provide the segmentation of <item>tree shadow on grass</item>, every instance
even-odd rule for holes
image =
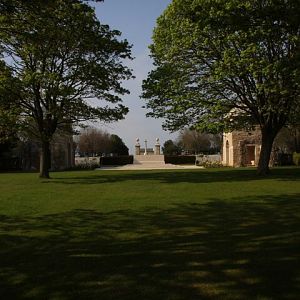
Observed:
[[[235,169],[227,168],[229,169],[185,170],[159,171],[155,170],[149,171],[120,171],[116,172],[112,171],[95,171],[92,175],[88,175],[83,172],[78,173],[79,176],[67,177],[62,173],[61,174],[57,173],[54,180],[48,181],[44,183],[70,184],[94,184],[126,181],[131,180],[137,181],[142,180],[152,180],[163,183],[183,183],[181,182],[196,183],[223,182],[262,180],[267,178],[284,181],[284,180],[293,181],[300,181],[300,168],[279,168],[273,169],[271,174],[266,177],[262,176],[258,176],[255,168],[241,169]]]
[[[212,199],[210,203],[175,206],[166,210],[149,209],[140,211],[131,210],[102,213],[91,210],[76,210],[61,214],[30,218],[15,218],[2,215],[0,219],[0,258],[0,294],[2,299],[121,299],[125,300],[140,299],[170,299],[174,300],[201,299],[300,299],[300,194],[292,196],[282,195],[278,197],[259,198],[235,199],[231,202],[222,202]]]

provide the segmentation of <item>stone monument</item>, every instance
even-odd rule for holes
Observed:
[[[140,147],[139,138],[136,138],[135,151],[135,155],[140,155]]]
[[[160,145],[159,138],[156,138],[156,141],[154,153],[156,155],[160,155]]]
[[[145,147],[143,148],[141,148],[140,139],[138,138],[136,138],[135,149],[135,156],[139,156],[142,155],[146,156],[161,155],[160,144],[159,138],[156,138],[156,142],[153,148],[148,148],[148,141],[146,138],[144,141]]]
[[[149,154],[147,152],[147,141],[145,138],[145,142],[144,140],[145,144],[145,146],[144,155],[145,155]]]
[[[164,159],[164,155],[161,154],[159,138],[156,138],[156,141],[153,147],[148,147],[148,140],[144,138],[144,145],[146,145],[142,148],[140,144],[140,139],[138,138],[136,139],[135,148],[135,153],[134,160],[133,164],[137,166],[146,168],[147,169],[155,168],[159,168],[165,165]]]

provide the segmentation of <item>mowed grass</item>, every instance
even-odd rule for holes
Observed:
[[[257,177],[254,169],[227,169],[159,171],[118,171],[60,172],[51,174],[52,180],[39,180],[36,174],[0,174],[0,299],[7,299],[150,299],[194,299],[300,299],[300,168],[279,168],[274,169],[271,176],[264,178]]]

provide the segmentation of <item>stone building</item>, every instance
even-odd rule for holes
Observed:
[[[252,131],[234,131],[227,133],[223,133],[223,147],[222,164],[226,166],[238,167],[247,166],[257,166],[259,158],[261,146],[261,135],[259,127],[257,127]]]

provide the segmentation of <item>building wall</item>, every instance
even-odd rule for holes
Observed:
[[[257,165],[259,157],[261,145],[261,136],[260,131],[257,126],[254,131],[235,131],[228,133],[223,133],[223,157],[222,161],[223,165],[238,167],[252,165]]]
[[[233,166],[233,137],[232,133],[223,133],[223,157],[222,164],[225,165],[229,166]]]

